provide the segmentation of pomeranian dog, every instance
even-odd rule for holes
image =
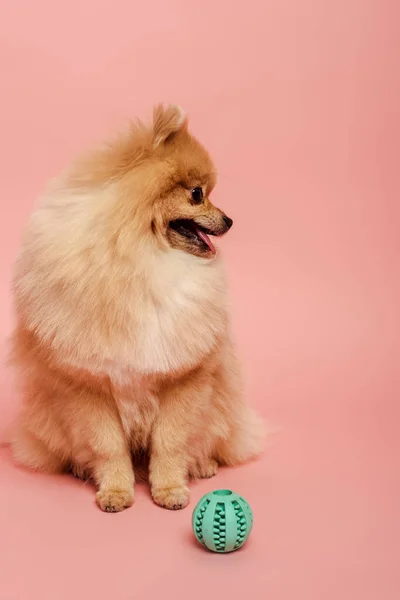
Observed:
[[[178,107],[155,107],[152,126],[134,123],[124,135],[85,156],[53,182],[30,221],[16,267],[13,289],[17,321],[12,340],[11,359],[17,369],[24,401],[12,440],[13,455],[19,464],[48,473],[73,472],[76,476],[93,480],[97,487],[97,503],[103,511],[118,512],[133,503],[136,460],[146,457],[152,496],[156,504],[169,509],[183,509],[189,502],[188,478],[207,478],[216,475],[218,465],[238,465],[260,454],[263,432],[261,421],[243,401],[240,370],[230,336],[227,309],[226,282],[221,260],[209,236],[222,236],[232,227],[232,220],[209,201],[216,182],[216,170],[206,150],[188,131],[187,119]]]

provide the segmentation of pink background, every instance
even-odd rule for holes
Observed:
[[[221,172],[215,199],[235,219],[235,227],[223,243],[230,274],[236,334],[249,376],[249,399],[278,429],[263,460],[238,470],[222,470],[217,479],[193,485],[192,507],[199,496],[215,487],[231,487],[247,497],[255,512],[255,528],[248,545],[235,555],[219,556],[206,553],[191,540],[191,509],[173,514],[152,505],[146,486],[138,487],[136,506],[122,514],[104,515],[95,507],[93,489],[69,478],[34,475],[14,467],[7,449],[0,453],[0,600],[141,599],[158,597],[199,600],[216,597],[285,600],[398,600],[400,593],[399,343],[400,269],[399,203],[400,7],[398,0],[251,0],[241,3],[228,0],[134,2],[130,0],[2,0],[0,18],[1,155],[0,256],[0,336],[5,339],[11,328],[9,279],[23,224],[44,184],[78,152],[132,116],[148,114],[154,101],[178,102],[190,112],[193,129],[209,147]],[[9,373],[1,367],[1,432],[6,428],[18,403]]]

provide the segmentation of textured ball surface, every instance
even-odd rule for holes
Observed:
[[[253,523],[253,513],[248,503],[239,495],[229,490],[215,490],[202,497],[193,511],[192,522],[193,530],[198,541],[209,550],[220,553],[232,552],[243,546],[251,531]]]

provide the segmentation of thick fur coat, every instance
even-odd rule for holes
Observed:
[[[189,502],[188,478],[214,476],[219,464],[235,465],[256,456],[261,449],[262,429],[258,418],[243,402],[240,370],[229,333],[225,273],[209,235],[223,235],[233,222],[210,202],[209,196],[216,182],[215,168],[207,152],[189,132],[186,119],[178,107],[156,107],[152,126],[134,124],[124,135],[85,156],[52,183],[29,222],[15,271],[14,294],[17,323],[12,341],[12,356],[22,388],[23,407],[11,442],[15,459],[25,466],[49,472],[71,471],[83,478],[91,478],[97,486],[97,502],[102,510],[115,512],[131,505],[134,497],[135,464],[143,459],[149,463],[149,481],[154,502],[167,508],[183,508]]]

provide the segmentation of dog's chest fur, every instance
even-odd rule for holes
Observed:
[[[148,285],[152,285],[152,289],[133,298],[136,335],[120,345],[121,354],[105,365],[105,370],[112,383],[113,393],[124,431],[134,448],[147,447],[152,428],[159,411],[159,402],[153,376],[173,378],[175,373],[181,373],[201,363],[212,350],[220,336],[225,332],[226,323],[225,290],[224,274],[218,264],[204,264],[189,260],[185,263],[181,258],[179,263],[159,265],[157,278],[150,270],[148,274]]]
[[[137,285],[141,288],[136,291],[134,282],[130,289],[130,294],[125,297],[126,309],[125,327],[119,332],[115,358],[108,365],[110,378],[117,384],[125,385],[134,372],[136,378],[153,374],[165,374],[192,368],[201,362],[210,352],[226,329],[226,289],[224,273],[219,263],[208,264],[204,261],[196,261],[179,253],[175,253],[157,261],[156,268],[150,263],[145,282]]]

